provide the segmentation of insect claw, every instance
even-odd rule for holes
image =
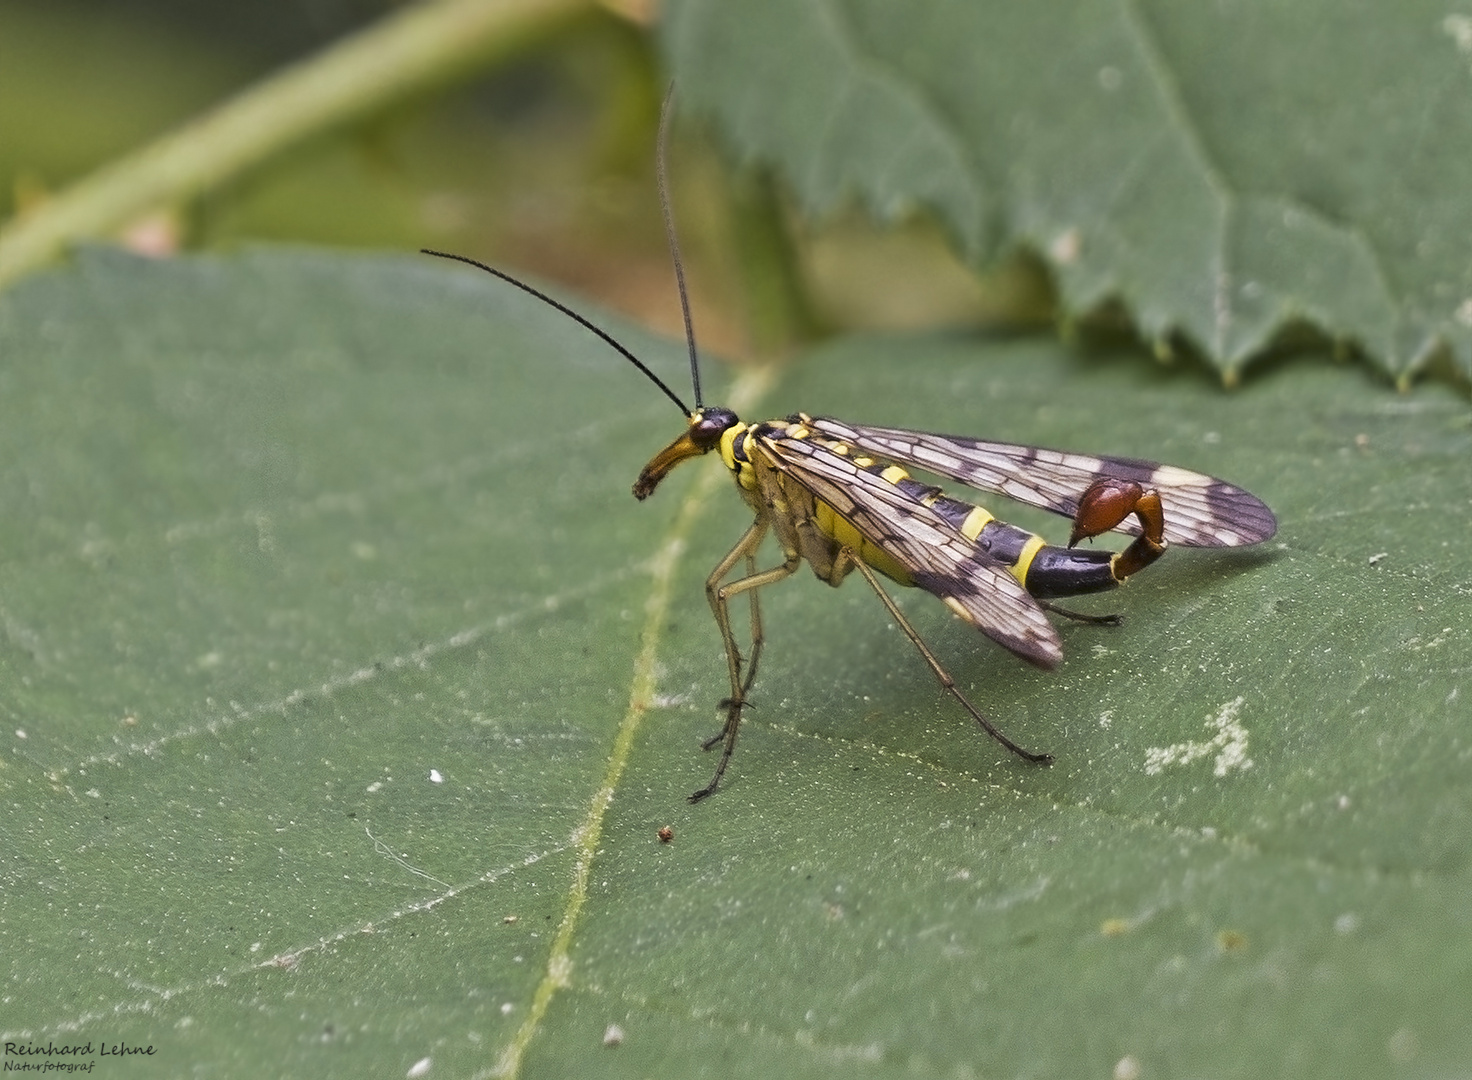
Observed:
[[[714,793],[719,785],[732,756],[742,717],[741,709],[751,704],[743,699],[729,698],[723,700],[720,704],[727,712],[726,721],[722,729],[702,743],[702,749],[708,752],[720,744],[724,744],[722,755],[712,779],[708,786],[688,796],[689,803],[696,803]]]
[[[739,726],[742,708],[755,708],[751,701],[744,700],[738,701],[733,698],[727,697],[718,702],[718,708],[726,711],[727,719],[721,730],[703,741],[701,745],[703,750],[707,752],[727,738],[733,726]]]
[[[1071,549],[1084,539],[1090,539],[1114,528],[1138,508],[1145,492],[1139,483],[1104,476],[1091,483],[1080,498],[1068,544]]]

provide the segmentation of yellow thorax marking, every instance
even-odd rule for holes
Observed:
[[[739,467],[735,457],[734,446],[736,439],[746,431],[748,427],[745,423],[739,422],[722,433],[720,444],[721,458],[728,468],[734,471]]]
[[[734,474],[739,486],[746,490],[754,490],[756,485],[755,473],[750,463],[738,461],[735,455],[735,441],[748,431],[748,425],[742,422],[738,422],[721,434],[720,453],[723,464]]]

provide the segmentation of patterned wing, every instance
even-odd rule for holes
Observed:
[[[939,598],[956,613],[1000,645],[1041,667],[1053,667],[1063,658],[1058,634],[1040,607],[1006,567],[993,560],[931,509],[887,480],[813,440],[788,438],[770,429],[759,433],[759,444],[772,468],[784,473],[829,506],[872,543],[881,548],[906,570],[916,584]]]
[[[1271,510],[1248,491],[1209,476],[1146,460],[1067,453],[1054,450],[899,429],[848,424],[827,418],[812,418],[807,424],[822,435],[848,442],[871,453],[930,471],[973,487],[1073,518],[1083,491],[1100,475],[1135,481],[1160,493],[1165,515],[1165,537],[1170,543],[1201,547],[1230,547],[1254,544],[1274,536],[1278,524]],[[1119,531],[1139,534],[1139,524],[1131,517],[1117,527]]]

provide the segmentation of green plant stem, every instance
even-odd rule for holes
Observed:
[[[88,176],[0,230],[0,288],[62,254],[70,242],[111,233],[152,210],[192,200],[308,138],[358,120],[412,94],[455,79],[545,33],[566,18],[593,7],[593,0],[431,0],[405,9],[285,69],[154,142]]]
[[[811,305],[798,255],[784,221],[783,211],[770,173],[751,165],[734,176],[728,188],[734,226],[732,233],[743,293],[750,344],[755,354],[765,357],[780,356],[817,337],[822,327]]]

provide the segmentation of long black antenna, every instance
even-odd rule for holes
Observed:
[[[674,89],[673,81],[668,90],[662,106],[658,137],[656,165],[659,198],[664,221],[668,245],[673,262],[683,317],[691,370],[693,389],[697,410],[703,406],[697,351],[692,318],[669,194],[666,159]]]
[[[613,348],[643,373],[668,397],[678,406],[684,416],[689,417],[693,413],[678,396],[656,375],[627,348],[605,331],[575,311],[532,286],[505,272],[468,257],[429,249],[421,249],[421,253],[464,263],[484,271],[523,290],[566,315],[596,335]],[[697,402],[699,402],[699,387],[697,378],[696,386]]]

